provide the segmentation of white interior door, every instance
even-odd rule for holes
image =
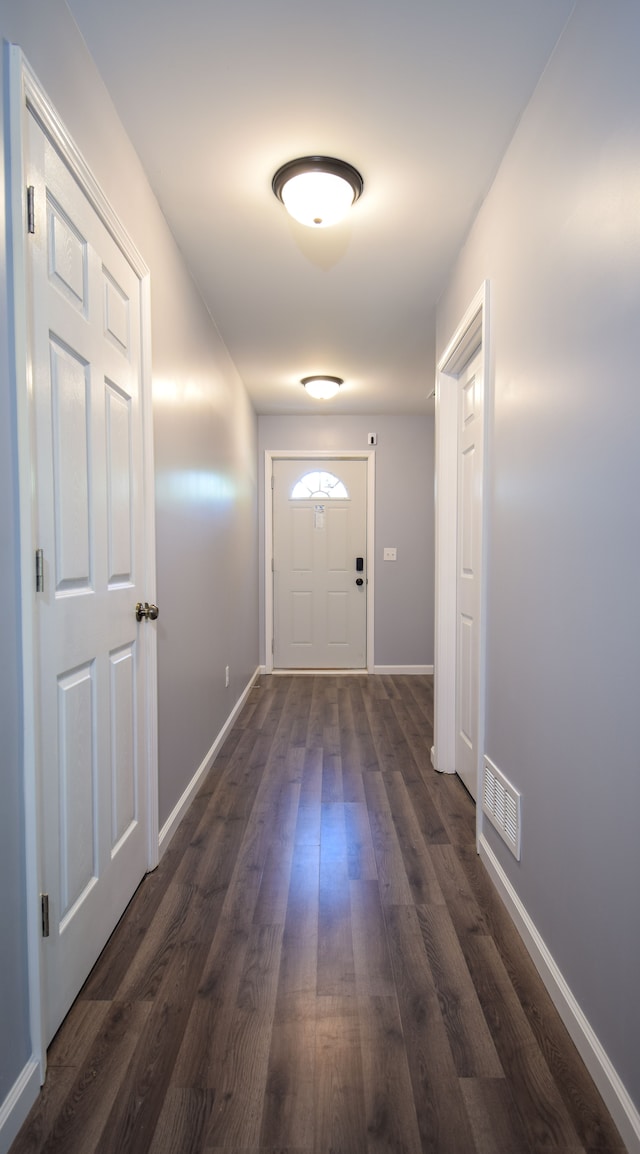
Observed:
[[[331,460],[277,459],[273,461],[274,667],[282,669],[361,669],[366,667],[366,533],[367,465],[366,460]]]
[[[473,797],[477,796],[478,751],[478,652],[481,585],[480,562],[481,535],[483,395],[482,356],[477,354],[458,377],[458,450],[457,585],[456,740],[456,770]]]
[[[39,766],[43,888],[49,895],[49,937],[43,942],[43,980],[47,1042],[51,1039],[149,864],[145,702],[155,688],[146,682],[142,630],[154,627],[135,618],[136,602],[145,600],[143,473],[140,280],[59,155],[32,116],[27,116],[26,143],[27,182],[34,187],[35,231],[29,239],[27,264],[31,353],[34,478],[33,531],[44,558],[44,588],[34,596],[38,703],[37,761]]]

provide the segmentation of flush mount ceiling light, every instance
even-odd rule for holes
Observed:
[[[324,400],[330,399],[336,395],[344,382],[341,378],[334,376],[318,375],[302,378],[301,383],[309,395],[315,399]]]
[[[363,178],[355,168],[346,162],[333,158],[318,156],[309,156],[291,161],[280,167],[273,177],[272,186],[274,194],[280,199],[291,216],[302,224],[312,227],[326,227],[336,223],[344,217],[363,191]]]

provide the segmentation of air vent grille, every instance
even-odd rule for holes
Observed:
[[[484,762],[483,789],[483,810],[515,857],[520,861],[521,849],[521,795],[486,756]]]

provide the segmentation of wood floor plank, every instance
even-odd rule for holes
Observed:
[[[354,731],[357,739],[358,759],[358,766],[362,773],[373,771],[379,771],[380,767],[369,723],[369,716],[365,705],[364,694],[367,684],[367,678],[350,678],[348,688]]]
[[[411,693],[410,683],[414,679],[407,677],[402,687],[402,693],[393,701],[394,712],[398,723],[402,730],[418,770],[420,773],[431,772],[432,716],[432,703],[424,703],[422,708]]]
[[[153,1001],[181,937],[181,931],[190,912],[190,907],[195,891],[193,887],[172,882],[168,887],[155,919],[135,956],[117,992],[120,1001]]]
[[[343,799],[342,759],[339,752],[330,753],[323,749],[322,776],[322,803],[341,803]]]
[[[91,1050],[95,1048],[99,1035],[109,1029],[107,1018],[112,1007],[111,1001],[93,1002],[77,999],[61,1028],[54,1038],[47,1055],[47,1077],[36,1103],[12,1150],[27,1154],[41,1150],[50,1134],[78,1077],[78,1072],[85,1063]]]
[[[314,1141],[315,1121],[314,1115],[316,1024],[315,996],[304,996],[293,998],[285,994],[282,1000],[277,999],[272,1033],[261,1125],[260,1146],[274,1148],[305,1147],[312,1149]]]
[[[401,848],[399,844],[382,775],[376,772],[371,772],[363,777],[380,889],[381,899],[384,905],[413,904],[413,895],[406,871]]]
[[[445,773],[434,773],[429,780],[429,790],[439,813],[449,841],[456,846],[476,846],[476,819],[475,808],[468,793],[457,775]]]
[[[504,1078],[504,1072],[489,1030],[458,939],[447,909],[442,906],[422,906],[417,909],[418,921],[438,997],[442,1017],[457,1073],[462,1078]]]
[[[240,983],[225,1052],[212,1055],[212,1065],[210,1069],[210,1084],[215,1093],[215,1103],[205,1141],[205,1146],[258,1146],[268,1069],[271,1036],[276,999],[282,931],[279,926],[253,926],[251,933],[244,970]]]
[[[159,908],[165,899],[166,889],[180,860],[178,845],[168,847],[175,855],[163,860],[156,871],[146,877],[135,893],[127,909],[125,917],[121,919],[88,977],[78,997],[91,1001],[113,1000],[135,957],[151,928]],[[179,831],[184,837],[192,830],[190,825]]]
[[[386,911],[390,950],[404,1039],[423,1150],[435,1150],[440,1154],[474,1154],[475,1148],[471,1127],[465,1111],[458,1078],[429,965],[416,911],[411,907],[389,907]]]
[[[307,744],[305,755],[301,782],[300,805],[309,806],[320,805],[322,798],[322,746],[312,747]]]
[[[321,808],[320,849],[321,867],[330,862],[342,864],[346,870],[348,863],[347,836],[345,817],[345,806],[340,803],[323,804]]]
[[[316,1004],[317,1014],[316,1028],[315,1129],[314,1151],[318,1154],[330,1151],[334,1154],[368,1154],[362,1062],[357,1001],[353,998],[319,997]]]
[[[293,694],[288,700],[288,708],[291,712],[291,719],[289,729],[289,744],[292,749],[304,749],[306,745],[310,714],[313,695],[313,679],[298,677],[293,684]]]
[[[449,838],[438,809],[422,776],[420,780],[405,782],[405,787],[413,808],[418,825],[427,845],[442,844],[449,844]]]
[[[387,931],[377,881],[350,881],[350,897],[353,951],[357,994],[365,996],[395,997],[395,988],[387,941]]]
[[[475,1077],[461,1079],[460,1085],[478,1154],[530,1154],[531,1149],[507,1082],[504,1078]]]
[[[391,710],[388,699],[379,695],[369,692],[364,694],[364,702],[368,717],[372,740],[379,766],[380,772],[392,772],[397,766],[394,746],[389,734],[386,722]]]
[[[299,804],[295,840],[296,845],[319,845],[321,828],[321,808],[320,804],[311,805],[307,804]]]
[[[269,1056],[261,1129],[261,1146],[286,1150],[294,1146],[306,1146],[311,1149],[314,1141],[316,1023],[315,965],[308,937],[293,925],[290,932],[296,937],[283,937],[278,985]]]
[[[489,934],[490,930],[471,888],[464,868],[460,860],[459,850],[450,845],[430,844],[430,857],[452,921],[459,939],[463,939],[467,935]]]
[[[404,776],[399,772],[382,775],[391,813],[403,859],[405,872],[410,886],[414,904],[443,904],[444,900],[427,846],[424,841],[406,786]]]
[[[299,999],[303,997],[315,999],[317,987],[318,961],[318,930],[320,851],[318,846],[296,846],[292,861],[288,903],[282,943],[278,984],[278,1013],[282,1018],[287,1016],[286,1004],[289,999],[292,1003],[296,1014]]]
[[[533,1034],[493,940],[485,936],[475,939],[467,938],[464,945],[466,960],[503,1069],[508,1071],[513,1098],[520,1112],[529,1143],[544,1145],[551,1148],[581,1144],[568,1111]]]
[[[388,741],[394,752],[394,766],[392,772],[399,772],[407,782],[421,780],[421,770],[426,766],[427,751],[423,747],[418,758],[415,757],[410,739],[410,735],[405,728],[405,722],[411,723],[404,710],[401,697],[397,697],[389,701],[382,712]]]
[[[310,678],[312,685],[312,694],[309,708],[306,745],[308,750],[323,750],[325,721],[324,678]]]
[[[211,1085],[211,1070],[215,1063],[216,1055],[225,1051],[248,947],[249,927],[236,922],[234,918],[225,918],[220,922],[200,979],[200,985],[190,1012],[189,1019],[171,1077],[171,1085],[183,1088],[209,1089]]]
[[[105,1020],[111,1005],[110,1001],[89,1001],[77,998],[65,1020],[64,1029],[58,1031],[47,1052],[47,1068],[60,1067],[77,1067],[83,1063],[86,1054],[104,1025]]]
[[[286,915],[291,867],[298,816],[300,784],[288,782],[280,793],[276,804],[264,805],[259,811],[270,831],[268,848],[253,917],[255,922],[261,924],[284,924]]]
[[[331,860],[324,862],[321,856],[319,889],[318,930],[317,994],[321,997],[332,996],[355,996],[355,970],[351,926],[351,912],[347,863]]]
[[[353,709],[352,695],[349,686],[349,680],[344,678],[341,690],[338,695],[338,710],[343,793],[344,802],[359,803],[364,803],[365,798],[362,780],[363,767],[361,761],[361,751]]]
[[[177,1154],[182,1151],[197,1154],[204,1148],[204,1140],[214,1106],[215,1095],[212,1091],[193,1088],[170,1087],[167,1092],[157,1125],[148,1148],[148,1154]]]
[[[115,1149],[121,1154],[135,1154],[149,1147],[162,1108],[206,955],[206,949],[201,943],[188,943],[176,947],[146,1021],[137,1046],[96,1148],[96,1154],[111,1154]]]
[[[126,1081],[128,1067],[151,1011],[150,1003],[134,1003],[124,1004],[113,1002],[105,1023],[80,1070],[56,1120],[41,1150],[49,1154],[90,1154],[96,1149],[107,1124],[111,1109]],[[20,1153],[20,1137],[13,1150]]]
[[[405,1154],[422,1154],[422,1145],[398,1006],[395,997],[358,996],[358,1011],[362,1058],[367,1144],[369,1154],[392,1150],[401,1150]]]
[[[345,804],[344,809],[348,870],[350,880],[377,880],[378,875],[369,817],[366,801]]]
[[[45,1082],[34,1105],[11,1148],[11,1154],[39,1154],[43,1149],[54,1127],[59,1121],[64,1105],[77,1078],[77,1071],[73,1066],[49,1067]]]

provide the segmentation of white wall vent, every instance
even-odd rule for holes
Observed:
[[[521,795],[486,756],[484,762],[482,801],[482,808],[504,841],[516,858],[520,861],[521,849]]]

